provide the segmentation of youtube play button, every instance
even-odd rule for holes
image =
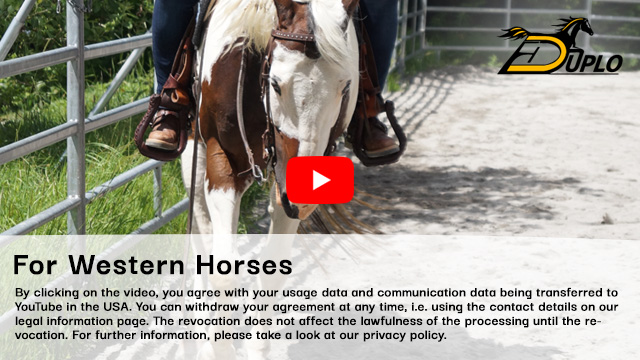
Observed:
[[[291,202],[301,204],[337,204],[350,202],[353,197],[354,191],[354,167],[352,162],[349,158],[343,157],[329,157],[321,156],[319,157],[296,157],[289,160],[287,165],[286,182],[287,196]]]
[[[313,190],[315,190],[321,186],[331,181],[332,180],[326,177],[314,170],[313,171]]]

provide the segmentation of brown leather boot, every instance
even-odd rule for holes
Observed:
[[[376,166],[390,164],[396,162],[404,152],[406,148],[406,137],[395,116],[393,102],[382,100],[380,84],[377,74],[375,61],[369,38],[363,23],[361,20],[356,28],[360,50],[360,81],[358,103],[348,128],[345,144],[349,142],[352,146],[354,153],[364,166]],[[387,127],[378,120],[378,114],[385,113],[398,141],[387,135]]]
[[[178,133],[180,126],[179,116],[177,112],[165,109],[161,109],[155,114],[152,126],[153,127],[145,143],[149,147],[155,148],[168,151],[173,151],[177,149],[179,144],[179,138]]]
[[[163,86],[161,94],[155,94],[150,97],[149,108],[137,128],[134,139],[139,151],[145,156],[162,161],[171,161],[178,157],[185,149],[188,137],[190,114],[193,110],[194,102],[192,98],[190,86],[192,73],[194,47],[191,38],[193,34],[195,23],[195,16],[186,30],[173,63],[170,74]],[[152,126],[152,130],[145,141],[144,137],[148,126]]]
[[[387,128],[378,118],[369,118],[366,127],[362,141],[364,150],[368,156],[373,158],[380,157],[398,152],[401,149],[393,138],[387,135]]]

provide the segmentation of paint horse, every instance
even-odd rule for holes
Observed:
[[[300,223],[315,210],[316,205],[294,204],[288,200],[285,174],[288,160],[297,156],[321,156],[326,154],[337,136],[345,131],[356,105],[359,80],[358,40],[352,18],[359,0],[217,0],[210,18],[196,67],[203,69],[200,75],[201,91],[199,107],[199,135],[194,206],[194,233],[215,234],[209,241],[195,240],[194,249],[197,254],[215,254],[216,258],[234,258],[239,255],[233,237],[223,235],[236,233],[242,196],[254,180],[254,165],[261,169],[272,168],[275,179],[270,194],[270,234],[295,234]],[[276,240],[270,236],[261,256],[278,262],[289,257],[293,236]],[[211,344],[200,355],[232,360],[236,356],[231,341],[219,341]],[[190,141],[182,157],[184,184],[190,184],[194,142]],[[200,287],[212,286],[219,289],[231,288],[235,285],[227,278],[197,279]],[[284,277],[262,276],[259,285],[264,289],[280,289],[284,282]],[[265,358],[269,343],[252,343],[248,358]],[[269,156],[263,156],[264,147],[271,148]],[[267,318],[273,315],[267,312],[258,315]]]

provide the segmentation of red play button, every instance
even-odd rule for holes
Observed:
[[[337,204],[350,202],[353,197],[354,191],[354,167],[352,161],[345,157],[296,157],[289,160],[287,165],[286,182],[287,196],[291,202],[301,204]]]

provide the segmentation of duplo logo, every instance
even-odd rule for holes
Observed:
[[[624,59],[619,55],[613,55],[605,61],[602,55],[585,55],[584,51],[576,46],[576,38],[579,32],[584,32],[592,36],[594,33],[587,18],[575,18],[571,17],[567,19],[559,19],[564,23],[556,25],[561,28],[554,34],[532,33],[521,27],[514,27],[502,30],[507,32],[499,37],[516,40],[524,38],[523,42],[502,67],[498,74],[550,74],[564,67],[568,74],[615,74],[621,67]],[[550,62],[544,63],[543,56],[538,53],[541,46],[555,46],[559,51],[558,57]]]

